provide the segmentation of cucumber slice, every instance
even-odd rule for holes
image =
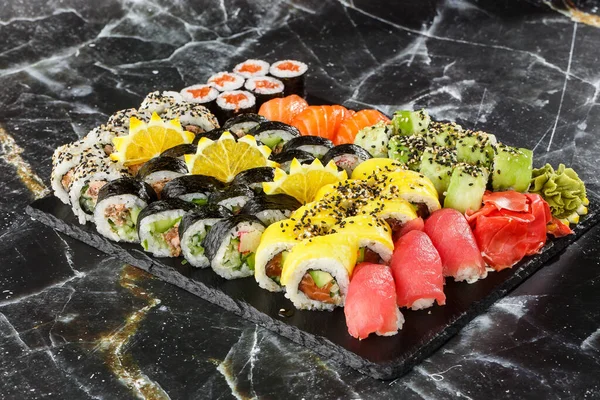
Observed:
[[[482,199],[488,181],[489,173],[486,168],[459,162],[454,168],[446,194],[444,202],[444,207],[449,208],[453,208],[464,214],[468,209],[475,211],[481,208]]]
[[[387,156],[389,139],[391,135],[390,129],[388,127],[384,122],[380,122],[372,126],[364,128],[358,132],[353,143],[368,151],[373,158],[383,158]]]
[[[424,136],[429,146],[436,146],[450,148],[454,148],[456,145],[456,141],[463,130],[461,126],[453,122],[445,123],[432,121],[429,126],[428,131]]]
[[[280,137],[276,136],[271,136],[273,137],[265,137],[260,140],[260,141],[271,149],[273,149],[284,140]]]
[[[166,232],[176,224],[183,218],[181,217],[177,217],[179,218],[171,219],[161,220],[154,222],[152,228],[152,232],[161,234]]]
[[[456,142],[457,158],[458,162],[462,162],[479,165],[488,168],[491,166],[495,153],[496,139],[494,135],[481,132],[466,131],[459,135]]]
[[[328,284],[329,282],[333,280],[333,279],[332,275],[326,272],[317,270],[310,270],[309,273],[313,279],[317,287],[321,288]]]
[[[193,198],[191,202],[197,205],[202,206],[206,205],[208,203],[208,199],[206,198]]]
[[[364,261],[365,255],[365,249],[366,248],[362,247],[358,250],[358,254],[356,264],[358,264]]]
[[[456,152],[454,149],[444,148],[432,148],[430,147],[425,149],[421,158],[421,162],[419,170],[421,173],[431,180],[441,198],[447,190],[451,179],[453,169],[457,162]]]
[[[513,190],[520,192],[524,192],[528,190],[532,176],[532,172],[533,152],[529,149],[506,146],[501,144],[497,149],[497,153],[494,157],[492,175],[492,186],[494,191]]]
[[[416,134],[422,135],[426,133],[431,120],[429,115],[425,108],[417,111],[401,110],[395,112],[392,121],[393,130],[395,135],[404,135],[404,136]]]
[[[415,135],[409,136],[395,136],[391,138],[388,144],[388,158],[398,161],[406,165],[410,170],[418,170],[422,154],[427,146],[425,139],[423,137]]]
[[[255,269],[255,253],[250,253],[248,257],[245,260],[245,261],[248,266],[250,270],[254,271]]]

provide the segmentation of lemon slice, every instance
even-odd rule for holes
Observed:
[[[191,174],[198,174],[211,176],[223,182],[230,182],[238,173],[248,169],[267,166],[276,166],[277,164],[267,159],[271,151],[268,147],[263,145],[259,146],[253,136],[247,135],[236,141],[233,135],[228,132],[224,132],[218,140],[214,141],[204,137],[199,141],[196,154],[185,155],[185,161]]]
[[[191,143],[194,138],[194,134],[183,129],[178,119],[167,121],[163,120],[154,112],[150,121],[146,123],[134,117],[130,117],[129,135],[113,138],[113,142],[115,150],[110,156],[112,160],[122,162],[124,166],[129,166],[143,163],[159,155],[164,151],[180,144],[184,144]]]
[[[263,183],[263,189],[266,194],[274,194],[283,193],[294,197],[303,204],[305,204],[313,200],[320,188],[326,185],[338,183],[347,179],[347,175],[345,171],[338,171],[337,167],[333,161],[329,162],[325,168],[317,158],[309,165],[303,165],[295,158],[290,165],[290,171],[289,175],[284,171],[278,168],[275,170],[274,181]]]

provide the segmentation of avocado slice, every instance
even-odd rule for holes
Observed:
[[[428,131],[424,136],[429,146],[435,147],[436,146],[450,148],[454,148],[456,145],[456,140],[463,130],[462,127],[454,122],[435,122],[433,121],[429,124]]]
[[[453,170],[449,185],[446,192],[446,196],[444,202],[444,207],[449,208],[453,208],[464,214],[468,209],[475,211],[481,208],[483,195],[485,191],[489,176],[489,172],[486,168],[464,163],[458,163]]]
[[[333,279],[332,275],[326,272],[317,270],[310,270],[309,273],[313,279],[317,287],[321,288],[328,284],[329,282],[333,280]]]
[[[155,221],[153,224],[152,231],[155,233],[165,233],[182,219],[182,217],[177,217],[179,218]]]
[[[500,144],[497,149],[497,153],[494,158],[493,163],[492,178],[492,186],[494,191],[513,190],[520,192],[524,192],[528,190],[532,176],[532,171],[533,153],[530,149],[512,147]]]
[[[418,170],[421,160],[421,156],[427,145],[426,140],[421,136],[412,135],[408,136],[395,136],[391,138],[388,144],[388,158],[398,161],[406,165],[410,170]]]
[[[494,135],[489,134],[482,132],[465,131],[458,136],[456,141],[457,159],[460,162],[475,164],[488,168],[491,166],[495,153],[496,139]]]
[[[393,116],[392,123],[395,135],[404,135],[404,136],[416,134],[422,135],[426,133],[431,120],[429,115],[425,108],[417,111],[403,110],[396,111]]]
[[[429,147],[424,150],[421,160],[419,171],[424,175],[431,180],[441,198],[448,188],[451,178],[454,166],[457,162],[456,152],[455,149],[445,148],[435,148]]]

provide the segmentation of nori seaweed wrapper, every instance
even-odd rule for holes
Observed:
[[[255,126],[269,121],[266,118],[258,114],[252,113],[245,113],[234,116],[234,117],[229,119],[223,124],[222,128],[230,131],[237,134],[236,126],[242,124],[255,123],[254,127]],[[246,132],[253,128],[253,127],[249,128],[245,128]]]
[[[239,214],[222,220],[213,225],[202,243],[205,250],[205,254],[209,260],[213,260],[218,250],[224,243],[226,237],[234,227],[241,223],[247,222],[260,224],[264,226],[259,219],[251,215],[245,215]]]
[[[249,185],[265,182],[273,182],[274,178],[275,168],[271,167],[256,167],[241,172],[236,175],[232,182],[232,185],[244,185],[251,186]]]
[[[186,165],[184,161],[180,159],[172,157],[165,157],[159,156],[152,159],[143,164],[143,165],[137,173],[136,178],[143,181],[146,177],[155,172],[164,171],[168,171],[177,172],[183,174],[187,174],[188,170]]]
[[[250,199],[256,196],[256,195],[252,189],[245,185],[234,185],[223,188],[224,189],[211,193],[208,199],[209,203],[213,204],[217,204],[223,201],[228,199],[237,197],[244,196]]]
[[[161,212],[172,210],[176,210],[180,209],[186,211],[186,212],[192,210],[197,207],[192,203],[186,202],[182,200],[178,199],[167,199],[157,201],[150,204],[142,210],[138,216],[137,222],[137,226],[138,234],[142,220],[147,217]]]
[[[291,196],[283,194],[258,196],[248,201],[240,211],[241,214],[246,214],[255,215],[263,211],[270,210],[285,210],[294,211],[301,207],[301,203],[298,200]]]
[[[182,195],[193,193],[204,193],[208,196],[215,191],[220,190],[224,187],[223,183],[213,177],[201,175],[185,175],[173,179],[165,185],[161,193],[161,198],[177,198]]]
[[[285,144],[283,148],[283,152],[291,150],[296,149],[303,146],[320,146],[325,148],[329,150],[335,146],[332,141],[328,139],[317,136],[301,136],[292,139]]]
[[[197,150],[197,144],[181,144],[168,149],[161,153],[159,157],[172,157],[176,158],[181,157],[186,154],[195,154]]]
[[[272,154],[269,158],[273,161],[282,164],[282,163],[291,162],[295,158],[302,164],[311,163],[315,158],[311,153],[301,150],[294,149],[292,150],[284,151],[278,154]]]
[[[218,205],[208,204],[203,206],[199,206],[192,210],[186,213],[182,219],[178,231],[180,239],[183,238],[183,235],[187,229],[198,221],[206,219],[223,218],[230,217],[233,215],[230,210]]]
[[[112,181],[103,186],[100,190],[98,195],[97,202],[98,203],[105,199],[116,196],[125,194],[134,195],[149,204],[157,200],[157,196],[153,188],[149,184],[134,179],[130,177],[124,177]]]
[[[366,150],[358,145],[350,144],[341,144],[343,145],[338,145],[329,150],[323,157],[321,161],[322,161],[323,165],[327,165],[330,161],[334,160],[339,169],[340,167],[347,172],[349,177],[356,166],[362,162],[372,158],[371,154]],[[359,162],[350,169],[338,164],[334,159],[339,156],[343,156],[346,155],[352,155],[358,158]]]
[[[200,140],[204,137],[214,141],[218,140],[221,136],[227,129],[221,128],[217,128],[209,131],[196,134],[195,138],[193,139],[192,144],[197,145]]]

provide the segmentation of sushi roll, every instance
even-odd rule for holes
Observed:
[[[231,212],[223,207],[215,205],[205,205],[188,212],[183,217],[178,230],[183,255],[188,262],[193,266],[199,268],[210,267],[210,260],[205,256],[204,240],[213,225],[224,218],[232,216]]]
[[[294,149],[294,150],[283,151],[278,154],[271,154],[270,159],[275,162],[279,163],[279,168],[283,170],[287,173],[289,173],[290,166],[293,159],[297,159],[301,164],[308,164],[312,163],[316,159],[313,155],[307,152],[302,150],[298,150]]]
[[[219,124],[215,116],[205,107],[199,104],[179,103],[169,107],[166,111],[166,118],[171,120],[174,119],[178,119],[184,129],[193,133],[197,134],[213,130],[214,129],[219,128]]]
[[[140,212],[150,203],[157,200],[156,192],[147,184],[136,180],[130,177],[124,177],[112,181],[103,186],[99,192],[96,206],[94,210],[94,222],[99,233],[104,236],[112,240],[119,242],[139,242],[137,230],[137,218]]]
[[[300,137],[300,133],[297,128],[290,125],[274,121],[270,121],[266,122],[263,122],[252,128],[248,133],[253,136],[259,141],[268,146],[275,154],[280,153],[286,144],[293,139]]]
[[[200,175],[184,175],[173,179],[166,184],[162,190],[161,197],[165,199],[170,198],[178,198],[185,201],[194,203],[196,205],[203,205],[207,204],[209,195],[216,190],[221,190],[224,186],[222,182],[212,177]]]
[[[296,308],[311,310],[332,310],[336,307],[344,305],[349,283],[357,259],[358,245],[353,239],[341,234],[330,234],[304,240],[293,247],[284,261],[281,276],[281,283],[285,288],[285,296],[290,299]]]
[[[281,220],[288,218],[292,212],[298,209],[302,205],[294,198],[284,194],[276,194],[274,195],[256,196],[248,201],[241,210],[239,213],[256,216],[266,227]]]
[[[284,83],[278,79],[270,77],[254,77],[248,79],[245,84],[244,88],[254,94],[256,98],[257,106],[258,108],[264,103],[272,99],[283,97],[284,91]]]
[[[223,128],[234,134],[238,137],[241,137],[248,133],[248,131],[261,123],[268,121],[265,117],[252,113],[244,113],[236,116],[228,120],[223,124]]]
[[[269,69],[269,73],[283,82],[285,86],[284,96],[295,94],[301,97],[305,97],[305,78],[308,67],[305,63],[293,60],[281,60],[283,61],[278,61],[272,64]]]
[[[441,208],[438,194],[432,182],[422,174],[408,170],[391,172],[386,174],[386,179],[381,188],[380,197],[387,200],[400,197],[412,204],[416,208],[417,216],[425,218],[435,211]]]
[[[192,144],[197,145],[200,140],[204,137],[205,137],[211,140],[216,141],[220,138],[223,133],[227,131],[226,129],[222,128],[218,128],[210,131],[196,134],[192,142]]]
[[[235,73],[225,72],[219,72],[209,77],[207,83],[215,88],[221,92],[234,91],[243,87],[245,79],[242,76]]]
[[[161,93],[160,91],[155,91],[148,94],[142,102],[138,110],[139,113],[150,116],[154,113],[161,115],[165,113],[167,109],[175,105],[175,104],[183,102],[182,96],[177,92],[166,91]]]
[[[332,148],[322,157],[322,163],[325,165],[333,160],[338,167],[341,168],[347,172],[348,176],[350,176],[357,165],[371,158],[372,158],[369,152],[359,146],[351,144],[342,144]]]
[[[265,76],[269,73],[270,64],[262,60],[252,59],[247,60],[238,64],[234,67],[233,72],[240,75],[246,79]]]
[[[82,160],[82,156],[85,151],[87,158],[92,157],[100,159],[106,157],[103,148],[100,144],[92,144],[89,140],[83,139],[60,146],[54,151],[52,158],[51,185],[55,196],[60,199],[63,203],[69,205],[70,201],[68,189],[73,179],[73,173]]]
[[[159,157],[170,157],[177,158],[183,160],[183,156],[187,154],[195,154],[197,150],[197,144],[181,144],[168,149],[161,153]]]
[[[283,263],[289,252],[296,244],[300,243],[294,230],[295,222],[291,220],[283,220],[278,223],[268,226],[261,237],[260,243],[256,251],[255,262],[255,278],[260,287],[271,292],[279,292],[283,290],[280,282]]]
[[[88,153],[84,152],[82,156],[82,163],[75,168],[69,188],[69,196],[71,205],[73,212],[81,224],[85,223],[93,220],[93,215],[100,189],[106,184],[111,181],[122,177],[129,176],[128,170],[120,164],[113,161],[106,157],[102,158],[98,158],[94,156],[86,157]]]
[[[399,197],[393,198],[385,198],[369,199],[365,204],[358,208],[358,213],[371,215],[384,220],[390,227],[393,233],[397,232],[407,223],[418,218],[415,208],[407,201]]]
[[[249,187],[255,191],[262,192],[262,182],[273,182],[275,172],[275,168],[271,167],[258,167],[243,171],[237,174],[233,180],[231,185],[245,185]]]
[[[160,198],[163,187],[171,180],[180,176],[187,174],[188,170],[185,162],[180,159],[171,157],[164,157],[160,156],[152,159],[143,164],[135,177],[139,180],[150,184]]]
[[[218,96],[216,101],[217,107],[217,116],[220,121],[225,121],[241,113],[255,113],[256,109],[256,100],[254,95],[249,92],[241,90],[236,90],[232,91],[227,91],[223,92]]]
[[[298,136],[288,141],[283,147],[282,151],[285,152],[291,150],[300,150],[305,151],[313,155],[313,157],[321,159],[328,151],[334,147],[333,142],[328,139],[322,137],[316,136]]]
[[[255,217],[246,215],[237,215],[221,220],[213,225],[203,241],[206,256],[210,261],[212,269],[220,276],[226,279],[233,279],[251,276],[254,274],[255,264],[255,252],[260,242],[261,236],[265,228],[263,224]]]
[[[330,232],[342,234],[348,237],[353,237],[358,242],[359,252],[357,262],[363,262],[379,263],[380,259],[386,264],[390,261],[394,248],[394,244],[392,238],[392,232],[388,224],[384,221],[370,215],[361,215],[344,218],[341,222],[334,226]]]
[[[189,103],[198,104],[204,106],[212,112],[214,112],[216,99],[219,93],[219,91],[209,84],[199,84],[187,87],[181,90],[180,94],[184,100]]]
[[[255,192],[247,186],[242,185],[234,186],[232,185],[217,191],[212,192],[208,199],[208,203],[220,205],[226,208],[236,214],[240,211],[249,200],[255,197]]]
[[[180,255],[181,251],[178,229],[181,221],[185,213],[195,208],[195,205],[178,199],[168,199],[154,202],[149,205],[140,212],[137,221],[137,226],[139,238],[143,249],[148,252],[157,257],[176,257]]]

